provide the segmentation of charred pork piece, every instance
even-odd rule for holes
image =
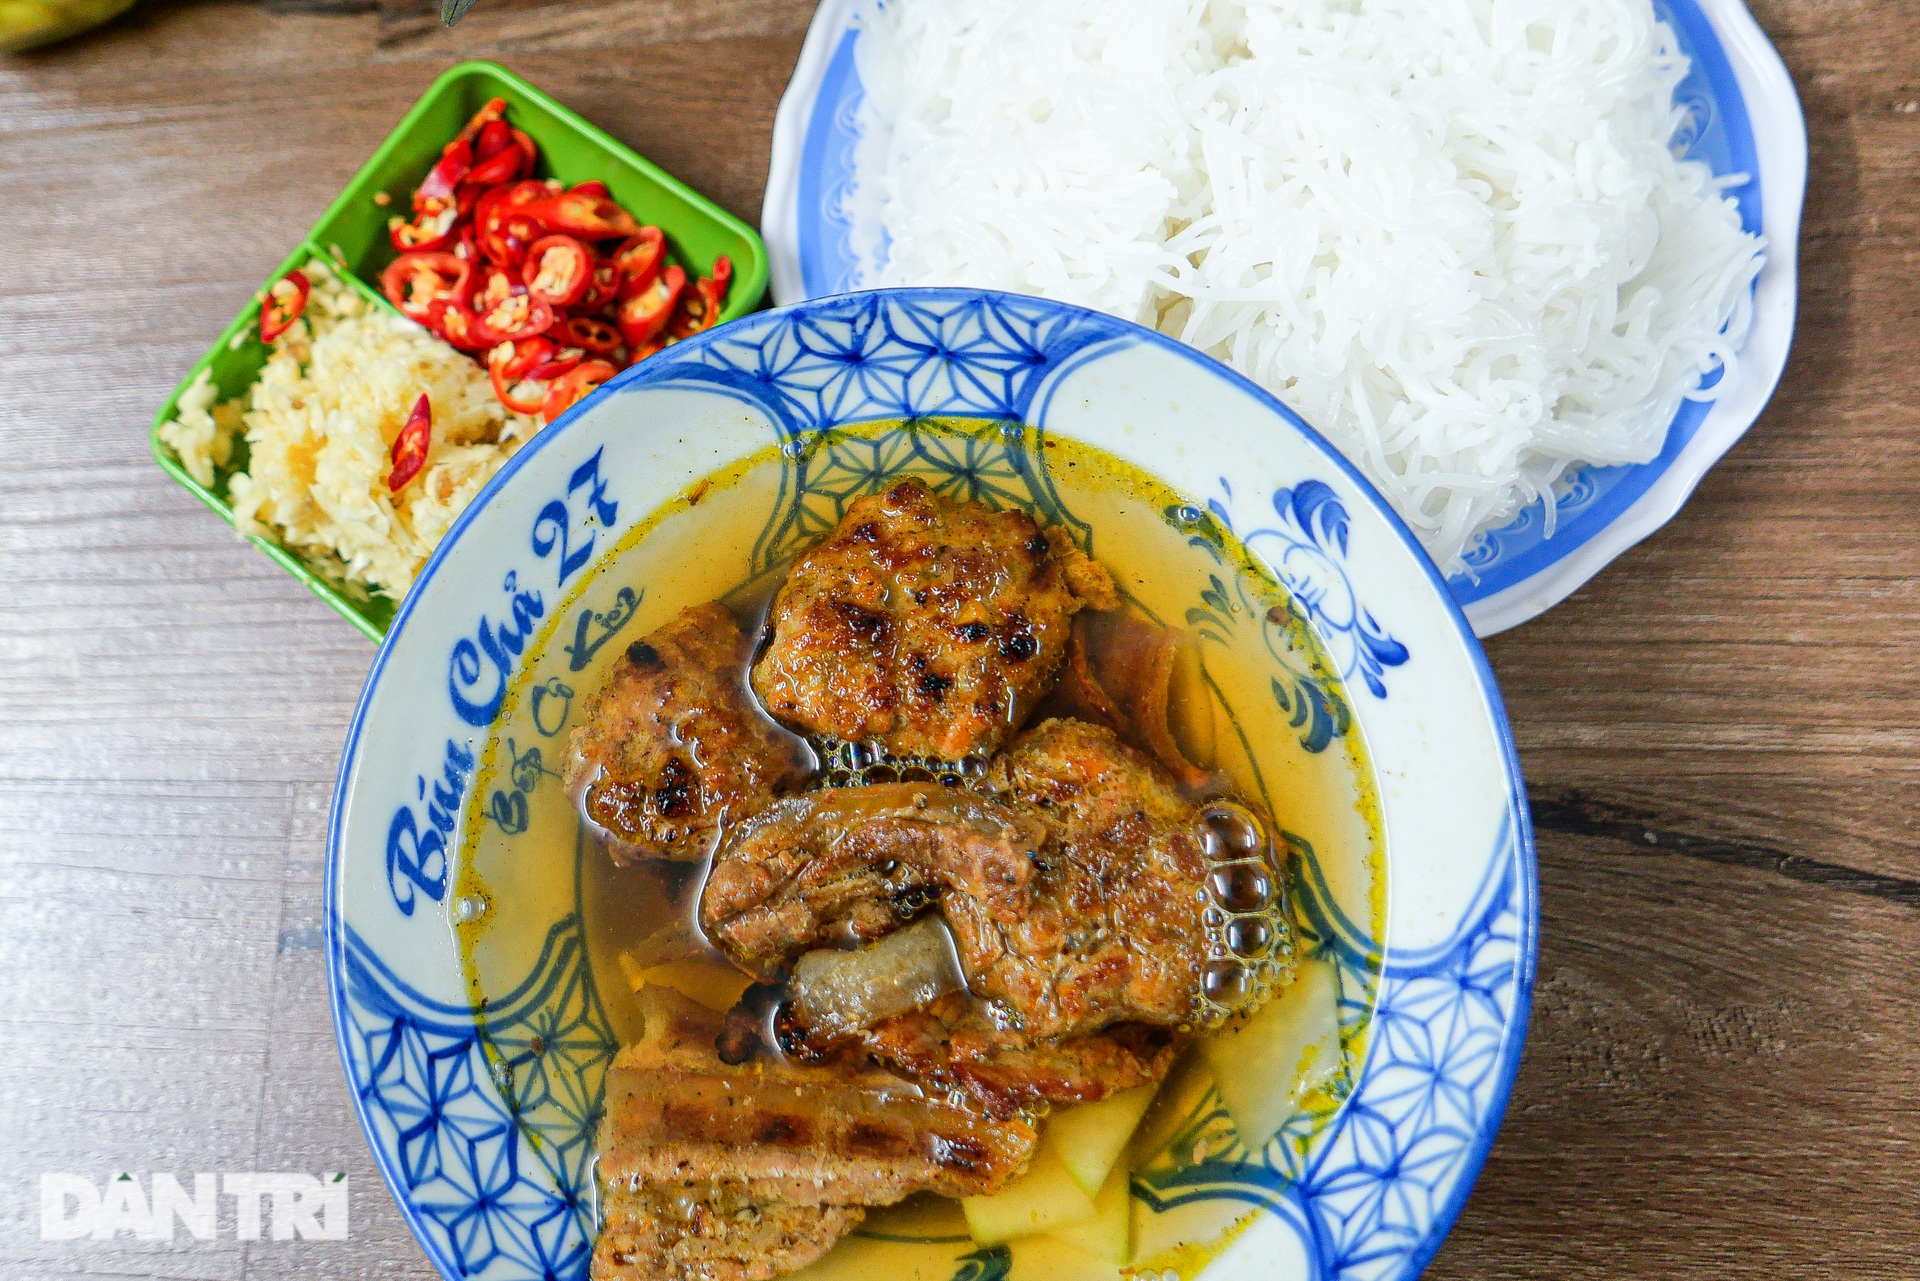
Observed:
[[[992,764],[988,782],[1007,803],[1043,815],[1049,831],[1044,880],[1051,914],[1037,914],[1017,935],[1009,933],[1005,956],[993,969],[993,996],[1019,1012],[1030,1035],[1065,1035],[1129,1021],[1179,1025],[1199,1016],[1212,940],[1207,923],[1209,864],[1200,812],[1161,765],[1103,728],[1065,718],[1036,725]]]
[[[590,825],[602,835],[617,862],[645,858],[698,862],[709,854],[721,823],[764,807],[778,791],[804,781],[812,766],[810,749],[759,711],[742,681],[750,647],[728,610],[716,601],[687,609],[676,619],[628,647],[616,662],[606,686],[590,698],[570,742],[567,783]]]
[[[1001,920],[1017,924],[1031,908],[1037,853],[1048,832],[1042,819],[969,792],[928,784],[901,783],[826,790],[783,799],[740,826],[717,857],[701,895],[700,920],[708,939],[761,979],[776,979],[805,950],[873,940],[898,929],[935,902],[971,902]]]
[[[701,898],[700,919],[709,939],[762,979],[774,979],[808,950],[871,940],[898,928],[935,903],[951,929],[967,987],[990,1005],[999,1024],[1031,1041],[1086,1035],[1118,1022],[1183,1025],[1199,1014],[1210,943],[1205,912],[1207,864],[1198,812],[1159,765],[1103,728],[1057,719],[1030,731],[991,770],[997,800],[931,785],[897,784],[835,790],[780,801],[741,827],[717,856]]]
[[[672,1185],[644,1185],[637,1191],[610,1187],[602,1204],[603,1223],[591,1266],[592,1281],[764,1281],[796,1271],[817,1260],[865,1217],[864,1207],[797,1205],[750,1194],[737,1184],[692,1182]]]
[[[1026,513],[945,501],[916,479],[855,501],[831,535],[797,561],[772,606],[770,643],[753,668],[753,686],[773,715],[815,738],[874,744],[895,757],[953,761],[999,749],[1053,683],[1075,613],[1084,607],[1114,609],[1118,599],[1107,571],[1080,552],[1063,530],[1043,530]]]
[[[725,1029],[723,1017],[663,988],[642,990],[643,1039],[623,1051],[609,1070],[599,1172],[606,1191],[604,1224],[591,1267],[595,1281],[758,1281],[805,1266],[861,1220],[865,1207],[887,1205],[923,1190],[954,1196],[992,1193],[1029,1159],[1039,1135],[1023,1121],[996,1121],[937,1097],[889,1072],[840,1060],[812,1066],[780,1061],[727,1065],[714,1050]]]
[[[1120,1025],[1098,1033],[1052,1041],[1033,1041],[989,1021],[977,1001],[962,995],[948,995],[904,1015],[884,1020],[851,1035],[822,1032],[795,1019],[790,1009],[780,1037],[788,1053],[805,1061],[816,1055],[842,1055],[850,1046],[926,1085],[962,1091],[990,1116],[1008,1118],[1041,1106],[1093,1102],[1117,1092],[1161,1081],[1177,1056],[1181,1039],[1168,1028],[1135,1023]]]

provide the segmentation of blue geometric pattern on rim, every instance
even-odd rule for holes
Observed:
[[[1036,432],[1019,423],[1003,422],[998,432],[975,434],[910,429],[873,438],[835,429],[818,432],[797,458],[788,458],[782,499],[775,506],[755,545],[752,563],[755,574],[774,568],[813,544],[840,522],[852,500],[882,491],[893,478],[910,472],[921,476],[935,493],[952,500],[980,502],[997,510],[1023,509],[1044,527],[1067,527],[1084,550],[1091,552],[1091,526],[1073,515],[1058,495],[1038,448]]]
[[[785,439],[852,422],[935,416],[1024,419],[1043,383],[1101,342],[1132,341],[1132,327],[1103,316],[1022,297],[981,293],[920,300],[864,292],[831,299],[804,313],[755,317],[717,332],[711,343],[669,349],[650,360],[648,385],[692,383],[715,387],[766,409]]]
[[[605,1069],[618,1046],[590,985],[578,916],[569,915],[551,930],[532,975],[477,1028],[472,1008],[431,1001],[400,980],[350,926],[342,925],[342,990],[336,993],[344,1059],[376,1155],[395,1184],[423,1242],[445,1274],[501,1281],[575,1281],[586,1276],[593,1239],[592,1143],[600,1118]]]
[[[1254,1156],[1229,1141],[1202,1141],[1203,1160],[1170,1170],[1135,1174],[1134,1192],[1158,1212],[1209,1199],[1228,1198],[1268,1209],[1299,1234],[1316,1280],[1393,1281],[1418,1274],[1439,1244],[1430,1227],[1451,1217],[1498,1121],[1524,1039],[1524,1023],[1508,1026],[1507,1013],[1531,984],[1532,950],[1527,937],[1529,883],[1515,824],[1510,820],[1500,833],[1497,852],[1471,914],[1449,942],[1418,957],[1389,956],[1374,1015],[1371,1048],[1358,1090],[1345,1104],[1334,1129],[1303,1167],[1284,1133]],[[1232,1126],[1214,1094],[1194,1123],[1196,1135],[1224,1135]]]
[[[795,228],[804,288],[814,298],[864,287],[848,202],[853,183],[853,155],[859,139],[859,106],[864,96],[854,51],[860,33],[850,25],[838,41],[821,81],[803,143]],[[1467,557],[1468,572],[1451,577],[1447,586],[1461,605],[1480,601],[1527,580],[1569,556],[1619,518],[1670,469],[1706,419],[1710,404],[1691,400],[1681,405],[1659,456],[1645,464],[1575,470],[1568,479],[1585,490],[1586,501],[1575,508],[1561,507],[1552,539],[1545,536],[1543,504],[1535,503],[1491,535]],[[1676,107],[1687,116],[1674,141],[1681,153],[1706,163],[1717,176],[1748,175],[1748,181],[1731,190],[1747,231],[1761,231],[1761,193],[1757,149],[1741,87],[1710,22],[1694,0],[1653,0],[1656,16],[1670,25],[1693,66],[1675,92]]]

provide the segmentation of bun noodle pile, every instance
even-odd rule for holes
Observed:
[[[1573,465],[1645,462],[1658,454],[1683,397],[1709,397],[1746,335],[1763,242],[1744,231],[1724,179],[1674,151],[1691,118],[1674,100],[1689,63],[1647,0],[888,0],[865,7],[857,55],[866,95],[852,214],[864,285],[971,285],[1039,294],[1143,322],[1216,356],[1274,392],[1345,451],[1394,504],[1444,571],[1459,573],[1478,538],[1544,498],[1551,529],[1555,484]]]

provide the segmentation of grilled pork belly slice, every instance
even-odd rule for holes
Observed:
[[[591,1266],[593,1281],[764,1281],[799,1270],[823,1256],[847,1231],[861,1223],[866,1209],[856,1206],[795,1205],[755,1195],[737,1185],[721,1183],[667,1186],[644,1185],[637,1191],[610,1189],[602,1204],[602,1227]]]
[[[798,1057],[842,1055],[855,1046],[873,1059],[927,1086],[962,1091],[988,1114],[1006,1119],[1047,1106],[1094,1102],[1118,1092],[1161,1081],[1177,1057],[1184,1041],[1167,1028],[1127,1023],[1094,1034],[1057,1040],[1032,1041],[987,1020],[979,1002],[965,996],[946,996],[906,1015],[887,1019],[852,1035],[821,1032],[790,1017],[781,1030],[782,1046]]]
[[[1000,919],[1015,923],[1032,908],[1036,854],[1048,831],[1039,816],[1008,808],[992,799],[935,784],[902,783],[824,790],[781,800],[737,829],[715,861],[701,896],[701,924],[710,939],[763,980],[777,977],[798,954],[826,943],[852,944],[892,933],[934,901],[967,899]]]
[[[1034,1125],[988,1118],[883,1070],[843,1059],[808,1065],[779,1060],[726,1064],[715,1049],[726,1019],[668,989],[641,991],[644,1035],[609,1068],[599,1171],[606,1193],[606,1221],[592,1264],[595,1281],[648,1277],[652,1281],[759,1281],[817,1258],[871,1206],[889,1205],[923,1189],[955,1197],[993,1193],[1027,1162],[1039,1138]]]

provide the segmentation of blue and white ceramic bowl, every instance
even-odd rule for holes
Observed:
[[[460,517],[405,602],[374,664],[344,752],[328,848],[328,957],[341,1054],[363,1125],[386,1180],[429,1256],[448,1278],[584,1278],[593,1237],[592,1146],[627,989],[595,952],[591,879],[602,855],[577,839],[534,841],[543,821],[569,812],[557,772],[568,730],[612,657],[690,600],[708,598],[780,561],[832,525],[849,501],[911,471],[950,493],[1029,510],[1101,551],[1102,528],[1079,520],[1048,459],[1059,441],[1095,447],[1149,472],[1178,496],[1157,514],[1186,546],[1242,544],[1267,568],[1286,610],[1247,609],[1220,578],[1198,584],[1185,616],[1202,656],[1231,643],[1265,644],[1273,679],[1219,692],[1238,724],[1263,726],[1245,750],[1276,765],[1260,788],[1287,837],[1304,959],[1324,980],[1338,1019],[1338,1070],[1251,1151],[1233,1124],[1236,1081],[1197,1076],[1131,1179],[1139,1264],[1186,1278],[1405,1278],[1419,1272],[1458,1213],[1497,1129],[1525,1035],[1537,929],[1534,858],[1519,768],[1493,677],[1458,606],[1403,526],[1337,453],[1268,394],[1177,342],[1095,313],[1028,298],[960,291],[908,290],[847,295],[753,316],[679,345],[625,373],[532,441]],[[1037,1273],[1021,1243],[981,1250],[954,1234],[894,1232],[843,1245],[883,1271],[993,1281]],[[1286,780],[1351,776],[1370,799],[1314,818],[1281,801]],[[1359,882],[1333,865],[1332,847],[1358,824],[1371,862]],[[911,419],[917,426],[876,450],[860,424]],[[1275,1055],[1258,1073],[1291,1074],[1299,1046]],[[768,485],[727,481],[756,456]],[[986,425],[971,435],[942,434],[946,419]]]
[[[1525,622],[1564,599],[1622,553],[1672,519],[1707,472],[1759,417],[1784,371],[1794,327],[1798,238],[1807,171],[1807,141],[1799,101],[1786,67],[1741,0],[1652,0],[1657,13],[1673,27],[1693,69],[1675,93],[1689,120],[1678,136],[1687,153],[1730,181],[1746,230],[1766,235],[1768,261],[1755,287],[1754,321],[1735,368],[1712,402],[1684,402],[1656,459],[1638,466],[1578,468],[1563,480],[1557,502],[1557,530],[1548,537],[1542,504],[1536,504],[1487,537],[1467,558],[1469,570],[1448,583],[1478,635],[1487,636]],[[776,301],[787,303],[861,288],[861,266],[853,244],[852,192],[863,92],[855,62],[855,0],[822,0],[776,120],[771,167],[762,220]]]

